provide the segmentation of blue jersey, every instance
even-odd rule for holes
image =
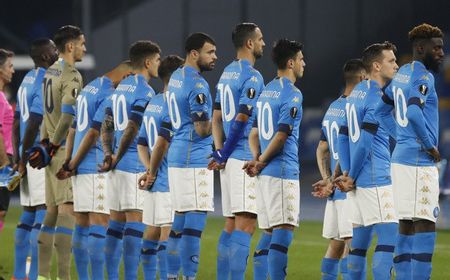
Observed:
[[[165,93],[161,93],[156,95],[155,95],[147,106],[143,119],[143,124],[140,129],[139,138],[139,144],[141,145],[148,146],[150,152],[152,151],[159,135],[165,138],[169,141],[172,133],[170,118],[168,114],[168,110]],[[169,192],[168,175],[168,165],[167,154],[162,161],[157,172],[157,178],[150,190],[152,192]]]
[[[362,129],[378,123],[374,113],[377,106],[381,99],[382,92],[377,82],[370,80],[364,80],[355,86],[352,92],[347,98],[346,111],[346,121],[348,129],[350,162],[358,155],[358,145],[364,145],[361,140]],[[376,131],[370,152],[367,157],[363,160],[363,164],[356,179],[356,183],[357,187],[369,187],[382,186],[391,184],[390,167],[389,134],[381,125]],[[350,173],[352,168],[358,168],[351,164]]]
[[[396,132],[397,130],[396,145],[392,157],[392,162],[416,166],[430,166],[435,164],[432,158],[426,152],[427,144],[423,142],[416,129],[408,118],[408,111],[411,105],[419,107],[423,115],[419,117],[426,123],[423,131],[426,135],[430,143],[427,145],[438,146],[439,129],[438,98],[435,87],[434,77],[425,67],[421,62],[414,61],[401,67],[391,83],[385,90],[385,95],[393,101],[395,108]]]
[[[248,138],[255,116],[252,112],[258,98],[264,86],[263,76],[252,66],[248,60],[235,60],[225,68],[217,85],[217,91],[215,103],[215,108],[221,108],[224,132],[227,137],[231,127],[235,120],[237,113],[243,113],[250,116],[245,129],[244,134],[229,157],[241,160],[249,160],[253,158],[248,143]]]
[[[105,111],[108,101],[114,91],[113,81],[106,77],[99,77],[92,81],[82,89],[80,93],[77,97],[77,103],[75,113],[75,120],[73,126],[76,128],[72,157],[74,157],[83,139],[91,127],[100,131],[102,123],[105,117]],[[80,163],[77,169],[77,174],[93,174],[97,173],[97,165],[102,164],[103,158],[103,151],[100,138],[99,138],[95,146],[92,147]]]
[[[212,112],[212,102],[208,84],[198,71],[189,66],[185,66],[178,69],[173,73],[169,82],[168,91],[168,108],[174,134],[168,156],[169,167],[207,167],[209,161],[206,157],[212,153],[212,136],[201,137],[195,132],[194,125],[194,121],[206,121],[210,119]]]
[[[144,76],[138,74],[131,75],[121,81],[112,95],[111,100],[108,105],[107,112],[113,116],[115,133],[114,135],[115,141],[115,152],[119,148],[120,140],[128,124],[128,120],[132,120],[140,124],[146,107],[148,103],[155,94],[154,90],[150,86]],[[137,135],[115,168],[119,170],[132,173],[138,173],[146,170],[138,158],[137,148],[138,136]]]
[[[326,112],[322,122],[322,133],[321,140],[327,141],[329,149],[330,154],[331,166],[331,174],[333,173],[338,162],[338,137],[339,129],[342,125],[346,125],[345,112],[346,99],[345,96],[340,96],[338,99],[331,103],[327,111]],[[346,193],[341,192],[337,187],[333,194],[329,199],[335,200],[342,199],[346,199]]]
[[[19,151],[21,155],[22,149],[22,145],[29,117],[34,114],[40,116],[38,117],[43,117],[42,88],[42,83],[46,70],[43,68],[39,67],[29,71],[25,76],[19,88],[17,93],[18,103],[16,107],[16,113],[20,118],[20,136]],[[33,146],[39,144],[39,138],[40,140],[39,133],[35,139],[35,143]]]
[[[258,128],[259,139],[261,151],[261,155],[265,151],[275,135],[279,131],[285,132],[289,135],[281,151],[275,156],[270,161],[265,168],[261,171],[261,175],[263,175],[285,179],[299,179],[299,162],[298,147],[300,124],[302,116],[302,107],[303,97],[301,92],[291,81],[286,78],[276,78],[265,87],[257,101],[257,122],[253,122]]]

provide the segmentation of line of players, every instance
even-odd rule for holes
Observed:
[[[136,279],[140,262],[142,261],[145,279],[155,279],[158,262],[160,279],[177,279],[181,267],[183,279],[195,279],[199,263],[200,239],[206,223],[207,211],[213,211],[213,170],[221,170],[223,210],[227,219],[218,246],[217,277],[221,279],[244,279],[251,236],[255,230],[257,213],[260,228],[266,229],[255,252],[255,279],[282,279],[286,277],[287,253],[299,215],[299,177],[298,142],[303,96],[294,84],[303,74],[305,64],[300,43],[284,39],[276,41],[271,54],[277,69],[277,77],[265,86],[261,74],[252,66],[262,55],[265,44],[261,30],[254,23],[241,23],[234,28],[232,40],[237,52],[236,60],[226,67],[217,86],[217,97],[213,104],[208,84],[200,73],[214,69],[217,58],[215,41],[205,33],[193,33],[185,42],[186,57],[168,56],[161,60],[159,46],[149,41],[138,41],[129,48],[129,59],[82,88],[82,77],[75,67],[86,51],[83,33],[77,26],[63,26],[55,33],[54,41],[43,39],[33,42],[30,52],[37,67],[26,75],[19,89],[19,103],[15,118],[15,163],[21,177],[21,204],[25,207],[16,231],[15,279],[26,279],[25,263],[31,243],[32,261],[29,279],[49,279],[53,248],[57,249],[58,279],[69,279],[71,253],[73,253],[79,279],[89,279],[89,263],[93,279],[104,279],[104,265],[109,279],[119,279],[119,264],[123,257],[125,279]],[[164,81],[164,89],[158,94],[148,85],[149,79],[159,77]],[[35,231],[30,243],[31,230]]]
[[[337,279],[340,269],[343,279],[366,279],[366,254],[374,232],[378,238],[373,258],[372,272],[374,279],[390,279],[394,270],[396,279],[430,279],[432,258],[436,236],[435,223],[439,213],[439,203],[438,172],[435,163],[441,160],[438,150],[438,100],[431,71],[437,72],[444,56],[443,47],[443,34],[439,28],[423,24],[413,28],[408,35],[413,51],[413,61],[398,68],[395,55],[396,47],[389,42],[370,45],[363,51],[362,58],[348,61],[344,66],[345,88],[343,94],[329,106],[322,123],[322,136],[317,149],[317,161],[322,179],[314,185],[313,196],[328,198],[324,217],[323,236],[331,241],[322,262],[322,279]],[[395,148],[390,152],[390,138],[396,141]]]

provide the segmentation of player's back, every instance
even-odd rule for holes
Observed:
[[[144,77],[138,73],[134,75],[131,75],[121,81],[112,95],[110,104],[114,122],[115,136],[115,150],[117,150],[119,146],[121,137],[122,137],[130,119],[133,119],[136,114],[142,115],[148,103],[155,94],[152,88],[148,84]],[[117,165],[116,169],[134,173],[141,172],[145,169],[138,159],[137,150],[137,146],[138,136],[136,136]]]
[[[362,129],[367,125],[379,123],[375,117],[374,112],[377,105],[381,100],[382,93],[378,83],[372,80],[365,80],[357,84],[347,99],[346,112],[349,140],[350,158],[356,157],[358,145],[365,145],[360,140]],[[379,126],[375,135],[369,155],[363,162],[362,168],[357,179],[357,186],[362,187],[370,187],[391,184],[390,170],[389,135],[385,129]]]
[[[144,137],[150,151],[153,151],[155,145],[158,137],[164,128],[169,133],[171,133],[170,119],[168,115],[168,109],[166,99],[166,93],[160,93],[155,95],[149,103],[144,114],[143,121],[139,137],[140,142]],[[155,192],[165,192],[169,191],[168,180],[168,164],[167,155],[165,155],[157,171],[157,178],[150,191]]]
[[[327,142],[330,154],[330,162],[331,160],[330,169],[332,175],[339,159],[338,154],[338,139],[339,129],[342,125],[346,125],[345,112],[346,100],[345,96],[341,96],[331,103],[324,116],[322,123],[322,132],[323,136]],[[336,188],[333,194],[329,199],[335,200],[340,199],[346,199],[346,194],[342,192],[337,188]]]
[[[223,72],[217,85],[216,104],[220,104],[222,115],[224,134],[228,135],[231,127],[235,120],[236,116],[239,112],[245,112],[249,110],[255,111],[256,102],[264,86],[263,76],[254,68],[248,60],[240,60],[235,60],[226,67]],[[252,157],[248,142],[248,138],[255,115],[256,114],[252,113],[247,123],[244,134],[237,144],[230,157],[242,160],[250,160]]]
[[[102,116],[104,116],[105,104],[110,97],[114,89],[112,81],[106,77],[100,77],[95,79],[83,88],[77,98],[76,115],[75,121],[76,129],[72,157],[75,155],[83,139],[91,127],[95,127],[100,131]],[[100,138],[98,139],[96,145],[90,149],[82,161],[81,161],[77,170],[78,174],[89,174],[97,172],[97,165],[102,163],[103,157],[103,152]]]
[[[46,71],[44,68],[38,67],[38,68],[30,70],[25,76],[18,90],[17,97],[18,103],[15,111],[19,113],[20,125],[20,143],[19,150],[21,154],[23,140],[30,115],[34,113],[43,116],[42,91],[42,82]],[[39,141],[39,133],[35,140],[36,145]]]
[[[257,124],[258,128],[261,153],[265,151],[275,135],[280,130],[288,133],[288,137],[283,148],[269,163],[262,171],[260,175],[264,175],[286,179],[299,179],[299,162],[298,147],[300,124],[302,116],[302,108],[303,96],[299,89],[297,89],[293,83],[286,78],[276,78],[267,85],[262,92],[257,102]]]
[[[212,102],[208,84],[202,76],[193,68],[189,66],[183,66],[173,73],[169,82],[168,91],[168,108],[174,134],[168,156],[169,166],[178,167],[205,167],[208,163],[207,157],[212,151],[212,136],[202,137],[197,134],[194,127],[194,119],[201,121],[210,119],[212,112]]]
[[[44,104],[44,122],[50,139],[52,139],[60,119],[62,112],[73,114],[74,112],[74,101],[82,86],[82,79],[81,75],[75,67],[67,63],[62,59],[60,58],[46,71],[43,82]]]
[[[392,157],[392,162],[410,165],[435,165],[432,159],[426,152],[424,147],[409,121],[406,114],[411,102],[415,102],[421,107],[424,117],[425,125],[432,144],[437,147],[439,131],[438,100],[435,88],[433,75],[427,70],[423,64],[417,61],[412,62],[401,67],[391,83],[385,90],[386,95],[394,101],[395,111],[395,118],[397,125],[397,142]]]

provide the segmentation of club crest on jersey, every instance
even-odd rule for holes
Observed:
[[[419,86],[419,91],[422,95],[426,95],[428,90],[427,86],[424,84],[423,84]]]
[[[195,86],[195,88],[204,88],[204,85],[201,83],[196,83]]]
[[[290,110],[290,115],[293,119],[294,118],[297,116],[298,112],[298,111],[297,107],[292,107]]]
[[[253,99],[256,95],[256,92],[254,88],[249,88],[247,92],[247,96],[249,99]]]
[[[299,103],[300,102],[300,98],[297,96],[295,96],[292,100],[292,102],[297,103]]]
[[[255,82],[255,83],[258,82],[258,78],[256,76],[252,76],[250,79],[250,81]]]
[[[197,95],[196,99],[197,103],[203,105],[206,101],[206,96],[202,93],[201,93]]]

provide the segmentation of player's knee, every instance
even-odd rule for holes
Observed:
[[[44,219],[43,224],[44,225],[48,227],[55,227],[58,214],[58,212],[54,211],[47,211]]]
[[[412,220],[399,220],[399,233],[405,235],[413,235],[414,233],[414,225]]]
[[[336,240],[330,240],[330,242],[325,257],[327,258],[340,259],[344,252],[345,245],[344,241]]]
[[[71,203],[64,203],[60,205],[58,205],[58,213],[62,214],[73,215],[74,215],[73,206],[73,204]]]
[[[435,232],[436,230],[435,223],[431,221],[422,219],[420,220],[414,221],[414,229],[415,233],[426,232]]]
[[[147,226],[146,230],[145,230],[143,238],[147,240],[159,240],[161,232],[161,229],[158,227],[151,226]]]
[[[126,221],[129,222],[142,222],[142,212],[140,211],[128,211],[125,213]]]

